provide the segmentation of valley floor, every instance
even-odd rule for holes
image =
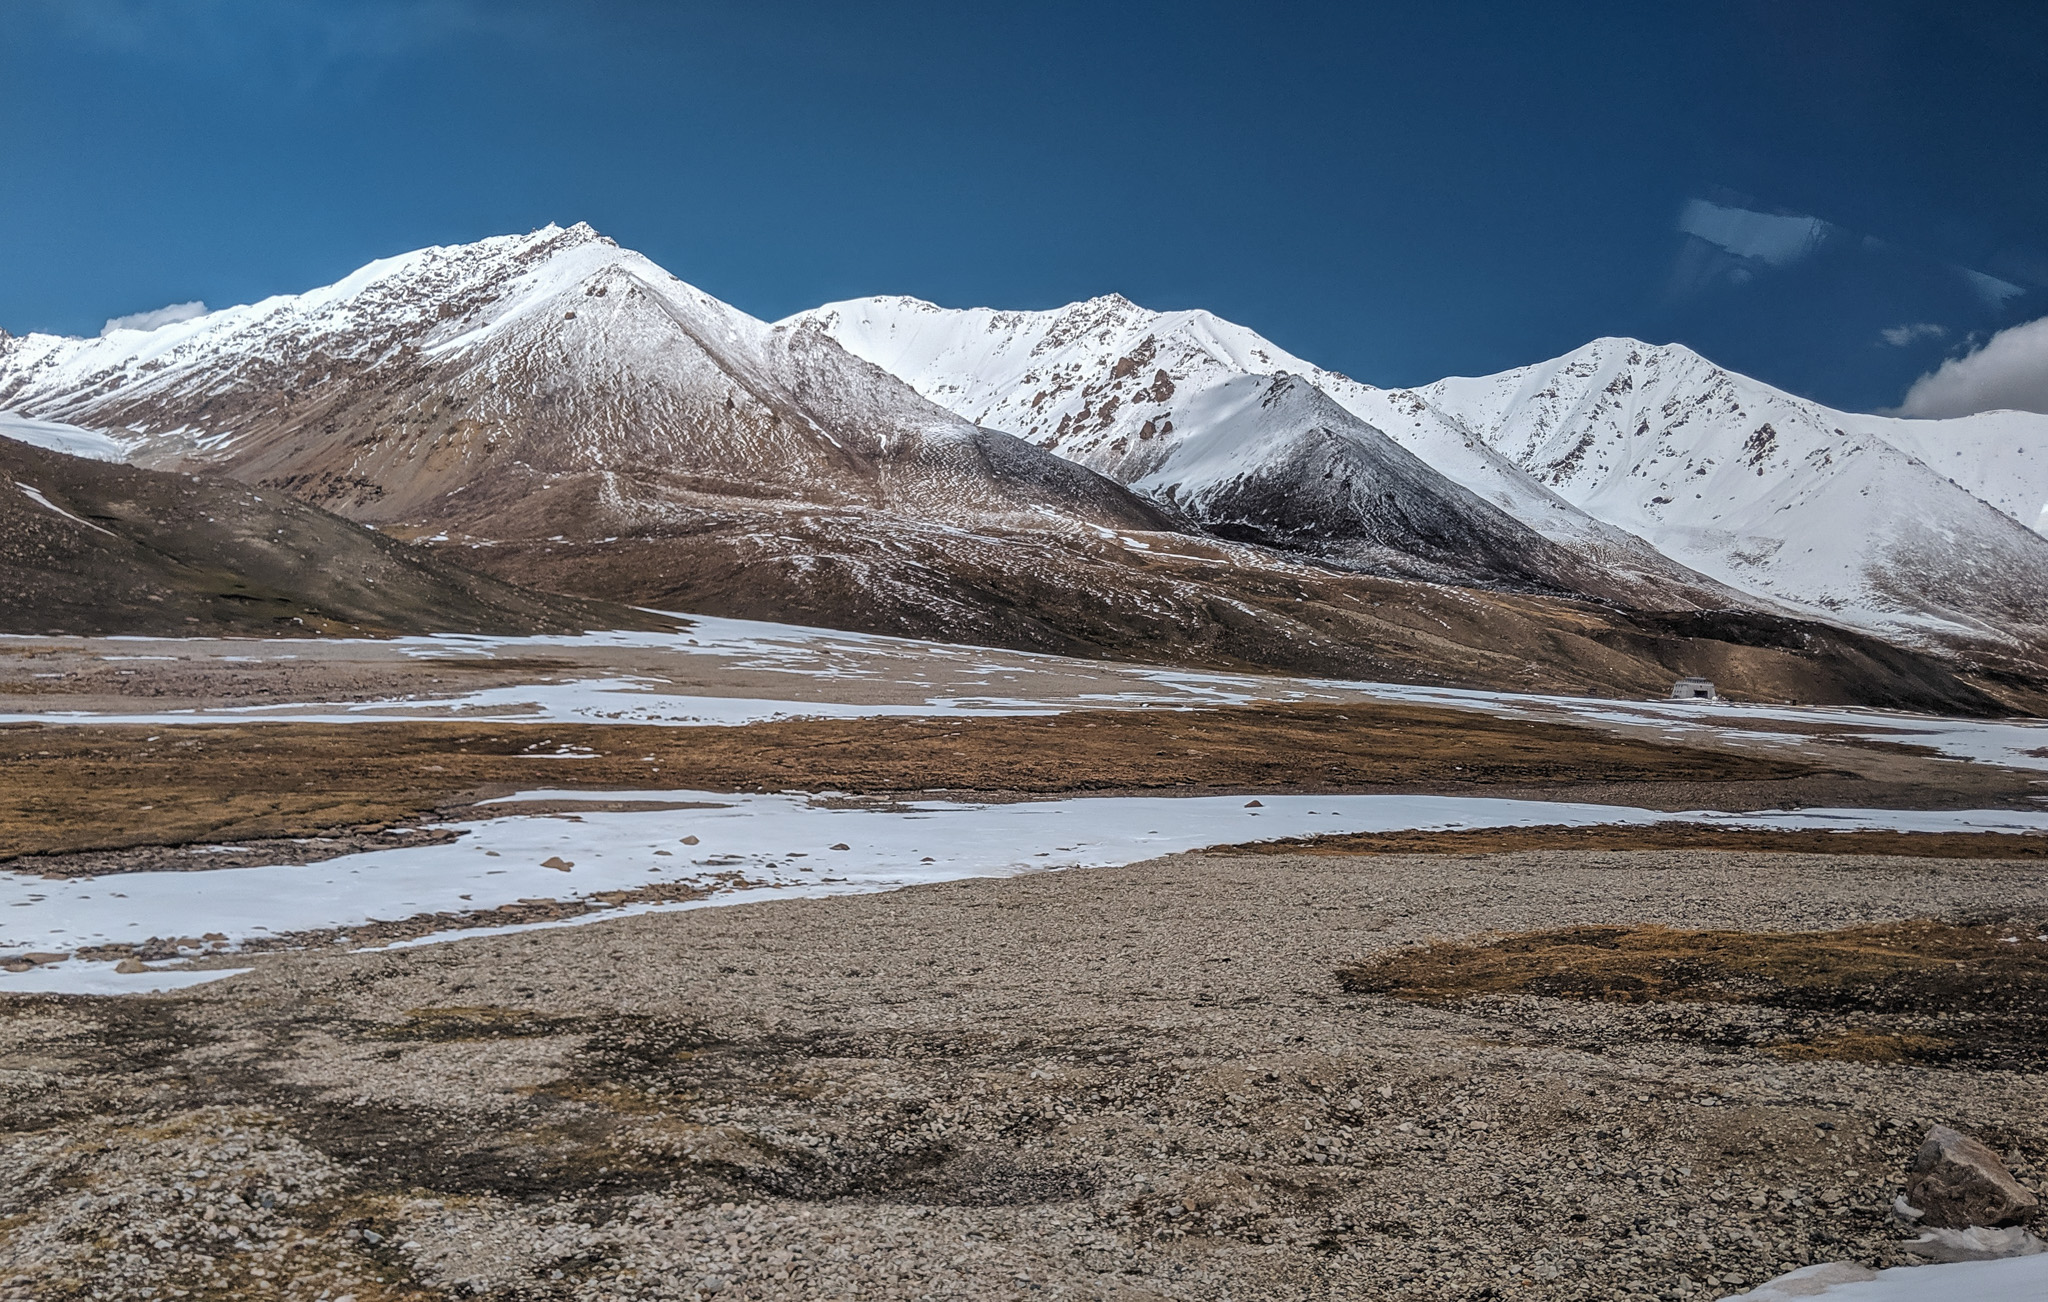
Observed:
[[[1631,1004],[1510,994],[1438,1003],[1347,991],[1340,970],[1436,938],[1624,925],[1804,932],[1940,914],[2021,938],[2038,965],[2048,896],[2037,864],[1717,852],[1546,852],[1449,856],[1186,854],[1129,866],[664,915],[376,953],[292,954],[175,999],[10,1000],[6,1018],[5,1264],[11,1297],[637,1298],[642,1297],[1272,1298],[1717,1297],[1811,1261],[1907,1261],[1889,1206],[1928,1122],[1979,1133],[2037,1185],[2048,1153],[2039,1004],[2003,1019],[1931,1001],[1916,1014],[1705,1002]]]
[[[1526,696],[1168,671],[707,620],[694,636],[303,642],[10,639],[0,665],[0,845],[7,967],[0,975],[0,1296],[10,1298],[587,1299],[668,1298],[1721,1298],[1814,1261],[1913,1262],[1890,1202],[1929,1123],[1977,1134],[2037,1189],[2048,1172],[2048,729],[2022,721]]]

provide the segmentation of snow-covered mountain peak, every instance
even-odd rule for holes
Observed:
[[[1234,501],[1211,476],[1243,477],[1270,458],[1298,456],[1312,430],[1355,443],[1411,487],[1415,482],[1403,458],[1388,456],[1388,439],[1441,476],[1550,541],[1580,553],[1579,574],[1606,573],[1601,591],[1656,604],[1732,603],[1739,599],[1658,556],[1647,544],[1576,510],[1413,391],[1379,389],[1313,365],[1248,329],[1203,310],[1152,312],[1114,294],[1048,311],[947,310],[913,299],[876,298],[830,304],[799,315],[824,327],[850,351],[903,378],[925,396],[979,424],[1010,432],[1149,492],[1200,502]],[[1295,376],[1335,404],[1290,403],[1285,409],[1299,428],[1285,432],[1261,407],[1244,405],[1245,380]],[[1235,439],[1245,444],[1227,458],[1221,445]]]
[[[1851,625],[1915,636],[2038,628],[2048,620],[2048,546],[2028,529],[2040,507],[2031,494],[2001,505],[1974,493],[1953,473],[1936,473],[1919,454],[1935,422],[1908,422],[1838,412],[1723,368],[1682,345],[1602,338],[1547,362],[1486,377],[1444,379],[1418,390],[1426,400],[1579,509],[1649,540],[1666,554],[1739,589],[1802,606]],[[2038,418],[2033,437],[2048,464],[2048,418]]]
[[[973,427],[815,331],[778,330],[716,299],[581,223],[382,258],[325,287],[233,308],[152,332],[85,341],[41,336],[0,344],[0,410],[121,433],[147,465],[209,466],[281,486],[359,518],[395,523],[440,518],[458,493],[465,508],[493,492],[506,502],[542,486],[593,476],[603,515],[633,514],[621,493],[658,498],[665,512],[680,494],[865,503],[940,515],[1065,507],[1088,519],[1153,524],[1160,518],[1120,490],[1039,450],[1003,447],[1010,440]]]

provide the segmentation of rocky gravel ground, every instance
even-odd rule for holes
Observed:
[[[2048,885],[2029,863],[1698,851],[1550,851],[1432,855],[1185,855],[1114,869],[949,884],[882,895],[667,913],[400,950],[262,955],[253,973],[171,997],[103,999],[13,997],[0,1010],[0,1296],[11,1298],[588,1299],[719,1298],[1454,1299],[1715,1298],[1806,1263],[1850,1257],[1884,1267],[1911,1261],[1890,1208],[1927,1126],[1946,1122],[1985,1141],[2033,1189],[2048,1175],[2048,1091],[2040,1074],[1961,1059],[1940,1064],[1787,1053],[1825,1014],[1748,1006],[1598,1003],[1515,995],[1433,1004],[1345,992],[1338,970],[1415,942],[1598,923],[1797,931],[1929,916],[1980,921],[2048,914]]]

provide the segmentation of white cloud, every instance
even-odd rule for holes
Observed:
[[[2048,413],[2048,316],[1998,332],[1981,347],[1964,356],[1946,361],[1936,370],[1921,377],[1911,387],[1895,415],[1933,418],[1965,415],[1987,410],[2014,409]]]
[[[1731,254],[1781,268],[1795,264],[1811,254],[1832,230],[1829,223],[1808,215],[1767,213],[1696,199],[1688,201],[1679,215],[1678,230],[1718,246]]]
[[[1895,347],[1904,347],[1926,338],[1941,338],[1947,336],[1948,330],[1939,324],[1921,322],[1901,325],[1881,330],[1880,335],[1885,344]]]
[[[193,301],[167,306],[157,309],[109,319],[102,328],[101,338],[118,330],[150,331],[162,326],[190,320],[206,315],[208,310],[203,302]]]

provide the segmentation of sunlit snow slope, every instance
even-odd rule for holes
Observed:
[[[912,298],[880,298],[831,304],[789,319],[821,325],[852,352],[904,378],[926,396],[977,423],[1011,432],[1193,513],[1204,522],[1370,569],[1394,566],[1389,554],[1428,556],[1447,576],[1543,583],[1652,609],[1741,605],[1743,598],[1666,559],[1639,538],[1587,516],[1413,394],[1375,389],[1313,366],[1245,329],[1200,310],[1159,314],[1112,295],[1041,313],[943,309]]]
[[[1683,347],[1604,338],[1552,361],[1486,378],[1438,380],[1418,393],[1585,512],[1647,538],[1668,555],[1738,588],[1816,610],[1839,622],[1892,633],[1996,635],[2039,643],[2048,615],[2048,541],[2029,527],[2040,520],[2036,493],[2021,481],[1998,482],[1996,450],[2010,446],[2012,462],[2048,458],[2048,418],[2011,413],[1953,421],[1902,421],[1839,413],[1716,366]],[[1933,470],[1916,453],[1950,465]]]
[[[1306,431],[1362,449],[1381,435],[1616,581],[1637,604],[1749,605],[1802,613],[1912,641],[1987,641],[2037,651],[2048,615],[2048,505],[2048,417],[2006,412],[1948,421],[1910,421],[1837,413],[1716,367],[1684,349],[1602,339],[1556,361],[1480,379],[1449,379],[1414,390],[1376,389],[1306,363],[1249,331],[1199,311],[1155,314],[1114,296],[1045,312],[953,311],[903,297],[850,301],[799,314],[957,413],[1078,459],[1144,492],[1197,506],[1212,519],[1220,489],[1256,479],[1285,485],[1299,511],[1340,532],[1349,522],[1320,492],[1323,467],[1304,454]],[[1294,411],[1225,397],[1269,387],[1293,398]]]

